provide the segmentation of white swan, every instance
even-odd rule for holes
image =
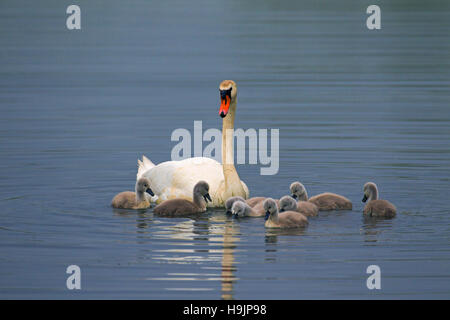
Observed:
[[[249,191],[245,183],[241,181],[234,165],[233,135],[227,135],[227,130],[230,129],[234,130],[234,121],[236,112],[237,98],[237,87],[234,81],[230,80],[224,80],[219,87],[221,102],[219,114],[223,119],[222,136],[222,161],[223,165],[213,159],[204,157],[197,157],[186,159],[179,161],[168,161],[155,165],[148,159],[144,155],[142,161],[138,159],[138,168],[137,179],[144,177],[148,178],[151,183],[151,189],[158,197],[157,204],[167,199],[182,198],[192,201],[192,191],[196,183],[201,180],[205,181],[210,185],[209,193],[212,199],[208,206],[213,207],[223,207],[226,200],[233,196],[240,196],[246,199],[249,197]]]

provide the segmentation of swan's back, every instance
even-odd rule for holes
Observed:
[[[246,202],[249,206],[253,208],[253,207],[259,203],[264,201],[267,198],[263,197],[252,197],[254,198],[247,199]]]
[[[201,208],[200,208],[190,201],[183,199],[172,199],[164,202],[155,207],[153,211],[156,214],[160,216],[179,216],[188,214],[192,214],[202,212]]]
[[[328,193],[323,193],[310,198],[308,201],[316,205],[320,211],[338,210],[352,210],[352,202],[345,197],[334,193],[330,193],[326,192]]]
[[[294,211],[284,211],[286,212],[279,213],[278,216],[280,226],[285,228],[302,227],[308,225],[308,219],[302,214],[298,212]]]
[[[306,201],[298,201],[297,204],[297,210],[298,212],[303,214],[308,217],[309,216],[317,216],[319,211],[317,206],[313,203]]]
[[[155,194],[159,195],[158,203],[166,200],[178,198],[186,199],[192,201],[192,191],[196,183],[201,180],[207,181],[211,190],[210,194],[214,200],[214,194],[212,191],[217,190],[222,180],[224,180],[222,165],[218,162],[212,159],[203,157],[198,157],[175,161],[168,161],[157,165],[142,173],[142,175],[151,181],[151,188]]]
[[[196,183],[201,180],[206,181],[209,185],[209,192],[212,199],[208,206],[216,207],[223,206],[226,199],[222,199],[220,192],[220,186],[224,179],[222,164],[213,159],[205,157],[195,157],[177,161],[169,161],[158,164],[157,166],[151,167],[147,170],[138,169],[138,179],[142,176],[148,178],[151,183],[151,188],[158,197],[157,204],[166,200],[178,198],[184,199],[192,201],[192,191]],[[241,181],[248,197],[249,192],[247,186]]]
[[[139,203],[136,202],[136,193],[131,191],[126,191],[118,194],[113,198],[111,205],[112,207],[122,209],[142,209],[146,208],[150,206],[150,202],[147,197],[142,201]]]
[[[266,227],[271,228],[295,228],[304,227],[308,225],[308,221],[307,217],[300,213],[295,211],[283,211],[285,212],[278,213],[278,220],[277,222],[270,219],[266,220],[265,225]]]
[[[118,194],[113,198],[111,205],[115,208],[131,208],[135,206],[136,204],[136,196],[134,192],[129,191],[125,191]]]
[[[372,216],[385,217],[394,217],[396,214],[396,207],[390,202],[386,200],[374,200],[370,201],[365,205],[363,213],[366,215]]]

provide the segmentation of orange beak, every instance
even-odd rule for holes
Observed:
[[[227,95],[223,96],[225,97],[221,97],[221,104],[219,112],[220,117],[223,118],[227,115],[229,108],[231,100],[231,98]]]

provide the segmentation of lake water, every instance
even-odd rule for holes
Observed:
[[[382,11],[382,30],[370,31],[365,25],[367,1],[214,1],[106,1],[80,1],[82,30],[68,31],[65,24],[67,3],[59,1],[1,1],[0,13],[0,299],[32,299],[125,298],[150,299],[349,299],[450,298],[450,24],[449,1],[378,1]],[[154,217],[151,209],[143,211],[112,210],[109,203],[116,193],[134,188],[138,157],[145,154],[156,163],[170,160],[172,130],[179,128],[193,129],[194,120],[203,120],[203,128],[220,128],[218,84],[224,79],[235,79],[239,88],[236,128],[280,128],[280,168],[277,176],[259,176],[260,165],[240,165],[236,168],[254,196],[283,197],[292,181],[302,180],[311,195],[327,191],[343,194],[353,201],[354,211],[320,213],[304,230],[266,231],[262,218],[231,220],[220,210],[211,210],[195,219],[171,219]],[[369,220],[362,218],[362,185],[369,180],[378,183],[381,197],[394,203],[399,211],[393,220]],[[81,266],[81,291],[66,289],[66,267],[73,264]],[[378,265],[381,269],[381,290],[367,290],[367,266]]]

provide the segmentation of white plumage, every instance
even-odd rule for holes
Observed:
[[[209,193],[212,199],[208,206],[219,207],[223,207],[226,200],[230,197],[239,196],[245,199],[249,198],[249,191],[244,182],[240,179],[233,162],[234,157],[233,136],[227,137],[226,131],[230,130],[234,130],[234,121],[236,112],[237,98],[237,87],[235,82],[231,80],[224,80],[219,86],[221,101],[220,115],[223,119],[222,136],[222,164],[210,158],[202,157],[191,158],[179,161],[168,161],[156,165],[143,155],[142,160],[138,160],[138,169],[137,178],[146,177],[150,182],[151,188],[158,197],[157,203],[170,199],[181,198],[193,201],[193,189],[196,183],[202,180],[206,181],[209,185]]]
[[[150,187],[154,193],[158,196],[157,203],[170,199],[181,198],[192,201],[192,191],[196,183],[202,180],[206,181],[209,185],[209,193],[213,201],[207,205],[214,207],[223,207],[225,199],[223,197],[224,178],[222,165],[214,159],[203,157],[198,157],[190,158],[179,161],[168,161],[156,165],[143,155],[142,161],[138,159],[138,171],[137,178],[146,177],[150,182]],[[249,192],[245,183],[241,181],[248,198]]]

